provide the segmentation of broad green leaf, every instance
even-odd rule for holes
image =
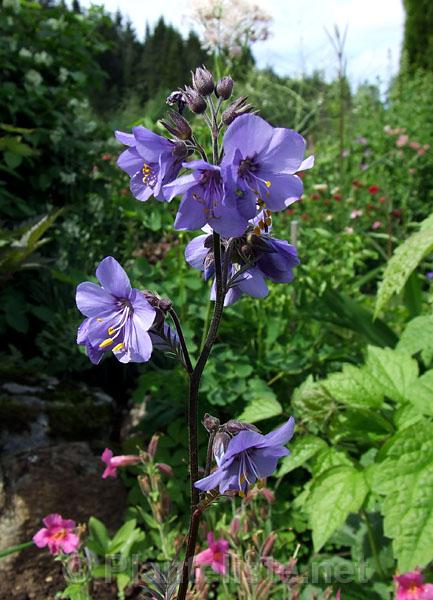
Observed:
[[[93,542],[99,549],[98,554],[104,555],[107,549],[110,542],[110,538],[107,530],[104,524],[99,520],[95,517],[90,517],[89,522],[89,531]]]
[[[355,407],[370,408],[379,408],[383,403],[383,390],[381,385],[377,383],[376,379],[365,369],[360,369],[352,365],[346,364],[343,368],[342,372],[331,375],[321,383],[333,397],[340,402]]]
[[[396,402],[404,402],[408,392],[418,376],[418,364],[408,353],[396,351],[389,348],[380,348],[369,346],[368,351],[366,365],[367,370],[382,388],[385,395]]]
[[[433,358],[433,316],[428,315],[426,316],[419,316],[409,322],[404,330],[396,347],[397,350],[407,352],[412,355],[421,352],[422,359],[427,366]]]
[[[278,478],[286,474],[303,465],[307,461],[317,454],[320,450],[328,448],[326,442],[321,438],[311,435],[303,435],[295,439],[295,440],[291,445],[291,455],[284,457],[280,462],[280,468],[277,474]]]
[[[331,468],[339,466],[352,466],[353,463],[346,453],[333,447],[327,447],[317,453],[311,460],[308,465],[310,471],[315,478]]]
[[[339,412],[334,415],[330,424],[329,432],[329,436],[333,443],[337,444],[342,440],[354,442],[365,445],[370,445],[383,440],[393,434],[395,430],[393,424],[383,417],[379,412],[365,409],[353,409],[349,408],[343,412]]]
[[[398,567],[403,573],[417,567],[423,567],[433,559],[433,424],[430,422],[418,423],[398,433],[386,448],[386,458],[375,467],[373,479],[373,489],[377,493],[385,496],[383,504],[384,526],[384,533],[393,540],[393,550],[398,562]]]
[[[239,419],[252,423],[270,418],[282,414],[282,408],[271,388],[263,381],[259,379],[253,379],[248,382],[248,389],[244,396],[248,398],[249,402],[240,416]]]
[[[134,532],[136,525],[136,519],[131,519],[124,524],[117,532],[111,541],[108,548],[108,553],[113,554],[119,552],[122,548],[122,546],[127,545],[130,541],[130,539],[134,536]]]
[[[433,370],[430,370],[416,380],[407,392],[406,397],[419,412],[425,415],[433,416]]]
[[[363,473],[351,466],[338,466],[326,471],[317,479],[313,483],[307,503],[307,511],[309,515],[309,523],[313,533],[313,542],[315,551],[318,552],[324,545],[335,531],[344,524],[350,513],[357,512],[362,506],[369,489]]]
[[[376,302],[375,313],[375,317],[386,306],[391,298],[402,291],[406,282],[411,274],[416,268],[423,258],[433,251],[433,219],[430,217],[422,223],[419,231],[413,234],[400,245],[396,249],[393,255],[388,262],[381,282],[379,286]]]

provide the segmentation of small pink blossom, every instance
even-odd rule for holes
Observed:
[[[418,150],[420,147],[421,149],[421,144],[419,142],[415,141],[411,141],[409,144],[409,147],[413,149]]]
[[[213,571],[222,575],[227,574],[227,558],[229,546],[229,542],[223,539],[215,540],[213,532],[209,532],[207,538],[209,547],[195,556],[194,563],[197,565],[210,565]]]
[[[372,225],[372,229],[375,230],[376,230],[382,227],[382,222],[378,220],[376,220]]]
[[[106,467],[103,473],[102,478],[104,479],[108,477],[117,477],[117,468],[133,465],[139,464],[141,460],[140,456],[134,455],[121,455],[114,457],[113,453],[110,449],[106,448],[102,454],[101,459],[106,465]]]
[[[351,212],[350,217],[351,219],[355,219],[363,215],[363,211],[359,209],[356,209]]]
[[[402,147],[408,144],[409,140],[409,136],[405,134],[401,135],[400,135],[396,141],[396,146],[398,147]]]
[[[80,544],[79,536],[73,532],[76,526],[74,520],[65,519],[59,514],[51,514],[46,516],[43,520],[45,527],[39,530],[33,537],[33,542],[40,548],[48,546],[50,553],[54,555],[61,553],[69,554],[75,552],[78,548]]]
[[[424,579],[421,571],[417,570],[393,577],[396,584],[396,591],[395,600],[433,600],[433,584],[428,584],[424,583]]]

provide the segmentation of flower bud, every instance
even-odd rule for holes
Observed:
[[[184,142],[183,141],[179,141],[175,143],[172,151],[173,156],[174,156],[180,159],[186,158],[188,155],[188,148]]]
[[[202,96],[194,89],[187,86],[184,91],[184,97],[189,109],[193,112],[197,114],[201,114],[205,111],[207,106],[206,102]]]
[[[234,83],[232,78],[229,76],[225,76],[218,81],[215,89],[215,93],[218,98],[225,100],[229,99],[232,93]]]
[[[192,133],[191,127],[186,119],[182,115],[177,112],[173,110],[169,110],[167,120],[162,119],[160,122],[172,135],[181,140],[187,140],[191,139]]]
[[[229,125],[240,115],[252,112],[255,113],[255,111],[252,105],[246,103],[248,97],[242,96],[234,101],[222,114],[222,122],[227,126]]]
[[[151,460],[154,460],[157,450],[158,445],[159,437],[157,434],[153,434],[148,446],[147,452]]]
[[[210,433],[217,430],[220,425],[220,421],[218,418],[214,417],[207,413],[205,413],[202,423],[206,430]]]
[[[241,431],[246,430],[260,433],[259,429],[255,425],[247,423],[242,422],[232,419],[227,422],[222,426],[223,430],[232,436],[236,435]]]
[[[275,533],[271,533],[266,539],[263,545],[261,552],[262,557],[264,557],[269,556],[271,552],[276,540],[277,540],[277,536]]]
[[[231,438],[230,435],[224,432],[218,432],[215,436],[212,449],[215,460],[218,465],[220,464]]]
[[[192,80],[193,86],[198,93],[204,96],[212,94],[215,86],[213,77],[211,72],[207,70],[204,66],[196,68],[195,73],[192,73]]]
[[[156,467],[160,472],[161,473],[170,477],[173,475],[173,470],[170,465],[169,465],[165,463],[156,463]]]

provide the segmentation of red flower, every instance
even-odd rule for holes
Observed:
[[[293,209],[287,209],[286,213],[289,215],[293,215],[295,212],[295,210]]]
[[[300,216],[301,219],[306,221],[309,220],[310,217],[309,216],[307,213],[302,213]]]
[[[386,198],[383,196],[382,196],[378,198],[378,202],[381,204],[385,203],[386,202]]]
[[[369,194],[373,195],[377,194],[380,189],[380,187],[376,185],[370,185],[368,188],[368,190]]]
[[[315,193],[311,194],[311,199],[314,200],[319,200],[321,199],[321,195],[318,193]]]
[[[102,156],[102,160],[107,161],[111,160],[112,156],[110,153],[104,153]]]
[[[342,199],[342,195],[337,193],[333,195],[333,198],[337,201],[341,201]]]
[[[376,210],[376,208],[373,204],[369,203],[368,205],[367,203],[367,209],[370,210]]]
[[[397,217],[395,218],[400,218],[402,214],[402,212],[398,209],[393,209],[391,212],[392,216]]]

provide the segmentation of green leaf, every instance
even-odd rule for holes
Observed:
[[[433,358],[433,316],[428,315],[426,316],[420,316],[413,319],[406,326],[396,347],[397,350],[407,352],[412,355],[421,352],[422,359],[427,366]]]
[[[430,421],[416,424],[397,434],[387,446],[385,459],[375,467],[373,478],[373,489],[376,493],[386,496],[383,503],[384,533],[393,540],[393,550],[398,562],[398,568],[403,572],[427,565],[433,558],[433,425]]]
[[[383,403],[383,391],[381,386],[370,374],[367,370],[358,368],[351,365],[345,364],[341,373],[336,373],[329,376],[322,384],[330,395],[340,402],[351,406],[365,408],[369,407],[374,408],[380,408]]]
[[[117,532],[111,541],[108,547],[108,554],[114,554],[120,551],[124,545],[127,545],[130,541],[134,534],[134,531],[136,527],[136,519],[131,519],[124,524]]]
[[[248,389],[244,396],[249,402],[239,417],[239,419],[252,423],[270,418],[282,414],[282,407],[271,388],[262,380],[256,378],[248,381]]]
[[[429,370],[417,380],[414,383],[407,392],[406,397],[419,412],[425,415],[433,416],[433,370]]]
[[[408,392],[418,376],[418,363],[407,353],[394,350],[387,348],[379,348],[370,346],[368,350],[366,365],[368,371],[371,375],[381,386],[385,395],[397,402],[404,402]]]
[[[357,512],[362,506],[369,489],[363,473],[350,466],[338,466],[326,471],[317,479],[313,483],[307,503],[307,511],[309,515],[309,523],[313,533],[313,542],[315,551],[318,552],[324,545],[335,531],[344,524],[350,513]]]
[[[379,286],[376,302],[375,311],[375,317],[386,306],[392,297],[402,291],[409,277],[426,255],[433,251],[433,221],[431,216],[421,224],[420,231],[413,234],[400,245],[396,249],[393,255],[388,262],[381,282]]]
[[[291,455],[283,458],[280,463],[280,468],[277,474],[277,477],[281,477],[286,474],[301,466],[315,455],[321,450],[327,448],[326,442],[321,438],[311,435],[304,435],[295,439],[295,440],[291,445]]]
[[[92,540],[99,550],[96,554],[104,555],[107,549],[110,542],[110,538],[107,530],[104,524],[99,520],[95,517],[90,517],[89,522],[89,530]]]

